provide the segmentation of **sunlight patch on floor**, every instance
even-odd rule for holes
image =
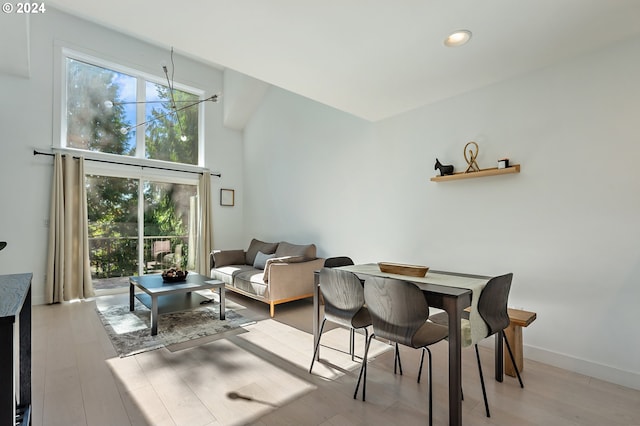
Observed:
[[[287,360],[301,369],[308,370],[311,363],[313,351],[313,335],[274,320],[264,320],[246,328],[251,331],[240,337],[278,356]],[[349,350],[349,330],[344,328],[334,328],[323,333],[320,348],[320,360],[314,364],[312,374],[327,380],[335,380],[349,372],[360,368],[365,344],[365,336],[356,332],[355,341],[355,358],[353,362]],[[393,348],[387,344],[374,339],[372,343],[369,355],[371,359]]]

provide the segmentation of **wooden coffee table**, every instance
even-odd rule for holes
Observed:
[[[155,274],[130,277],[130,311],[134,311],[134,298],[136,298],[151,310],[151,335],[157,335],[158,319],[160,314],[191,309],[209,301],[193,291],[218,288],[220,299],[220,319],[225,320],[225,286],[223,282],[195,273],[189,273],[185,281],[177,282],[164,282],[160,274]],[[136,287],[144,293],[135,292]]]

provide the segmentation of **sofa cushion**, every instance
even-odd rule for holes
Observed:
[[[245,261],[246,265],[253,265],[255,261],[255,258],[258,252],[261,252],[265,254],[271,254],[275,253],[279,243],[270,243],[261,241],[256,239],[252,239],[249,247],[246,252]]]
[[[262,281],[263,271],[254,268],[250,268],[236,275],[234,279],[234,287],[247,293],[265,298],[268,298],[268,286]]]
[[[267,261],[275,257],[275,254],[264,254],[263,252],[259,251],[256,255],[255,260],[253,264],[253,267],[257,269],[264,270],[266,265]]]
[[[295,256],[303,256],[305,260],[311,260],[316,258],[316,248],[315,244],[303,245],[297,245],[286,242],[280,242],[276,250],[275,251],[276,257]]]
[[[233,286],[234,282],[234,278],[240,274],[249,271],[255,271],[260,273],[263,271],[256,271],[253,267],[249,265],[229,265],[211,269],[210,275],[212,279],[217,279],[222,281],[226,284]]]
[[[244,250],[225,250],[221,251],[214,251],[213,253],[214,267],[221,267],[229,265],[239,265],[245,264],[245,255]]]

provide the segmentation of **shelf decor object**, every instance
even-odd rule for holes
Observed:
[[[464,157],[468,165],[467,169],[466,169],[465,173],[475,172],[480,171],[480,169],[476,161],[476,159],[479,153],[479,148],[477,143],[473,141],[466,143],[463,151]],[[467,151],[467,148],[471,145],[475,146],[475,151],[471,148]],[[469,156],[467,158],[467,153],[468,152]]]
[[[436,182],[465,179],[475,178],[499,175],[509,174],[520,173],[520,165],[514,165],[501,169],[497,168],[483,169],[475,172],[465,173],[467,172],[459,173],[455,173],[451,175],[441,176],[434,176],[429,180]]]
[[[436,162],[434,166],[434,170],[439,170],[440,172],[440,176],[450,175],[454,173],[454,166],[452,165],[444,165],[440,163],[438,158],[436,158]]]

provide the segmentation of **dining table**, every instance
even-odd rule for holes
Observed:
[[[433,270],[429,269],[425,276],[420,277],[382,272],[377,263],[369,263],[344,266],[337,268],[355,273],[365,285],[367,277],[376,276],[397,279],[410,282],[417,286],[424,294],[429,306],[444,310],[448,315],[448,353],[449,401],[449,425],[462,425],[462,393],[461,350],[464,344],[461,329],[461,320],[465,309],[471,307],[470,311],[472,315],[480,294],[485,285],[492,277],[455,272]],[[314,348],[319,339],[320,311],[320,274],[316,271],[313,297],[314,305],[313,326]],[[496,349],[496,379],[502,382],[502,345],[496,345],[500,347],[499,363]],[[482,327],[487,325],[482,321],[474,320],[472,316],[471,321],[472,332],[482,333]],[[316,354],[316,359],[319,359],[319,349]]]

